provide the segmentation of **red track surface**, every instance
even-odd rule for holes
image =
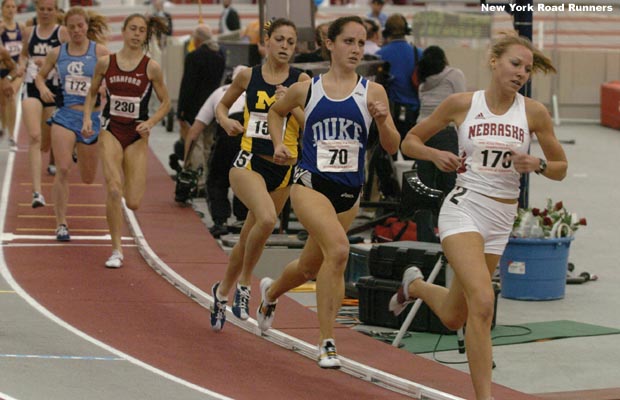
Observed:
[[[107,270],[103,265],[110,252],[108,241],[74,240],[66,245],[50,240],[17,239],[4,248],[5,258],[16,281],[34,298],[51,312],[87,334],[155,367],[195,384],[234,398],[247,399],[334,399],[397,399],[403,396],[340,372],[319,369],[315,362],[229,324],[219,333],[211,332],[207,310],[177,290],[148,266],[134,246],[125,246],[125,265],[119,270]],[[178,207],[173,201],[173,183],[152,153],[149,160],[148,187],[144,202],[136,215],[146,240],[159,257],[184,278],[209,294],[212,283],[223,276],[227,257],[192,210]],[[468,375],[377,341],[345,327],[339,327],[336,336],[340,354],[356,361],[421,384],[465,398],[473,397]],[[5,229],[5,233],[53,235],[55,227],[52,205],[37,209],[30,208],[31,192],[25,144],[23,140],[16,156]],[[104,235],[106,231],[103,178],[99,176],[95,185],[88,186],[78,185],[77,169],[73,169],[68,224],[72,235]],[[274,328],[312,344],[318,340],[318,325],[315,313],[287,298],[281,298]],[[496,398],[505,400],[537,398],[497,385],[493,390]],[[51,201],[51,177],[44,176],[44,196]],[[255,295],[250,310],[255,310],[259,301]],[[11,246],[28,243],[34,246]]]

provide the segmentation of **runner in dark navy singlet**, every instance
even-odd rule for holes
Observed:
[[[29,136],[29,155],[33,195],[32,208],[45,206],[45,200],[41,190],[41,168],[42,164],[41,153],[49,151],[50,147],[50,127],[46,122],[51,116],[55,108],[54,102],[44,101],[35,85],[34,80],[48,52],[52,49],[69,40],[66,27],[57,25],[57,8],[55,0],[38,0],[36,4],[36,12],[37,24],[27,28],[23,35],[23,47],[19,62],[20,66],[25,72],[24,80],[25,84],[22,94],[22,120]],[[46,84],[51,91],[55,92],[58,88],[58,74],[52,70],[47,77]]]
[[[8,51],[14,62],[18,62],[22,49],[23,43],[23,38],[22,33],[25,29],[24,25],[15,21],[14,18],[17,11],[16,0],[3,0],[1,4],[2,6],[2,23],[0,26],[0,44]],[[0,120],[2,124],[2,130],[8,133],[9,146],[12,151],[16,151],[16,145],[14,137],[17,104],[15,95],[17,94],[22,83],[21,77],[9,76],[10,71],[5,64],[0,69],[0,79],[7,82],[12,86],[12,90],[4,95],[0,94]]]
[[[123,41],[123,48],[114,54],[100,58],[97,63],[89,92],[84,105],[82,135],[86,140],[94,134],[93,123],[90,117],[100,86],[105,78],[106,84],[107,103],[103,113],[104,121],[99,138],[104,176],[106,181],[107,196],[106,201],[106,215],[112,241],[112,254],[104,264],[109,268],[118,268],[122,266],[123,256],[121,245],[122,209],[122,197],[128,208],[135,210],[139,207],[146,188],[146,170],[149,134],[152,128],[167,115],[170,105],[168,93],[163,81],[163,74],[159,64],[145,55],[149,41],[154,33],[166,31],[167,27],[159,18],[150,18],[140,14],[132,14],[125,19],[122,29]],[[153,89],[161,104],[152,116],[148,116],[148,103]]]
[[[278,126],[282,139],[293,155],[284,166],[273,162],[273,144],[267,128],[267,113],[274,102],[284,94],[289,86],[299,81],[309,80],[308,75],[290,67],[289,62],[294,52],[297,39],[297,31],[295,25],[287,19],[281,18],[266,24],[266,42],[267,59],[265,63],[242,71],[237,75],[216,108],[217,119],[229,136],[243,134],[240,150],[229,173],[230,183],[235,195],[245,204],[249,211],[241,232],[239,240],[233,247],[225,275],[223,280],[213,285],[214,306],[211,310],[212,330],[219,331],[224,327],[228,292],[235,287],[232,311],[234,315],[243,320],[249,319],[250,285],[253,270],[262,253],[265,243],[273,231],[278,217],[289,196],[293,167],[296,162],[299,131],[303,115],[300,108],[293,110],[292,115]],[[229,117],[229,108],[245,90],[246,96],[243,124]]]

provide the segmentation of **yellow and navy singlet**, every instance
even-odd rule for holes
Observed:
[[[273,156],[274,148],[267,127],[267,114],[271,105],[275,102],[276,85],[268,84],[263,78],[260,64],[252,68],[250,81],[246,90],[246,101],[244,111],[244,132],[241,144],[241,149],[254,154]],[[285,120],[285,124],[286,128],[284,132],[283,143],[290,151],[293,157],[297,157],[298,149],[299,127],[299,123],[289,114]],[[281,85],[288,87],[297,82],[301,71],[289,66],[289,74],[286,80]]]

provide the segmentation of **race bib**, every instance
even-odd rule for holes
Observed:
[[[136,119],[138,118],[140,109],[140,97],[130,97],[111,95],[110,98],[110,114],[114,116]]]
[[[355,140],[319,140],[317,143],[317,165],[320,172],[358,172],[359,141]]]
[[[32,58],[28,60],[26,71],[26,73],[27,77],[32,79],[28,81],[34,81],[34,79],[38,73],[39,71],[39,67],[35,62],[35,58],[37,57],[32,57]]]
[[[267,113],[250,112],[250,117],[247,125],[246,136],[252,138],[271,140],[271,136],[269,135],[267,121]]]
[[[233,163],[234,168],[239,168],[243,169],[247,167],[251,160],[253,154],[248,152],[244,150],[241,150],[238,154],[236,158]]]
[[[472,171],[482,173],[503,174],[516,172],[512,163],[513,162],[507,158],[512,154],[511,147],[515,147],[521,144],[517,141],[513,142],[502,142],[478,138],[474,140],[474,151],[472,155]]]
[[[65,77],[65,92],[70,95],[75,95],[79,96],[86,97],[90,89],[91,83],[91,78],[86,76],[77,76],[69,75]]]
[[[20,41],[9,41],[4,43],[4,45],[11,57],[15,57],[20,55],[21,54],[22,46],[22,42]]]

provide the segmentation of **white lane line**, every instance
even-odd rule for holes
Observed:
[[[80,356],[58,355],[52,355],[30,354],[0,354],[0,358],[28,359],[65,360],[74,360],[97,361],[127,361],[123,358],[118,357],[102,356]]]
[[[0,240],[3,242],[8,242],[18,240],[39,240],[43,241],[56,240],[56,235],[28,235],[16,234],[8,232],[5,232],[0,235]],[[71,235],[71,241],[89,240],[102,241],[110,241],[112,237],[108,234],[106,235]],[[131,237],[122,237],[121,240],[124,241],[132,241],[135,240]],[[66,245],[67,243],[62,244]]]
[[[6,394],[2,392],[0,392],[0,399],[5,400],[19,400]]]
[[[146,370],[165,378],[173,382],[209,396],[213,399],[222,400],[230,398],[197,385],[182,379],[148,364],[94,338],[74,327],[58,317],[40,304],[23,289],[14,279],[8,268],[4,255],[4,248],[0,245],[0,273],[12,289],[13,289],[31,306],[45,316],[60,326],[66,329],[79,337]],[[15,153],[11,152],[8,157],[3,185],[0,194],[0,232],[4,232],[6,216],[8,206],[9,192],[14,167]],[[14,399],[1,393],[0,398],[8,400]]]
[[[339,356],[342,363],[342,371],[361,379],[385,388],[417,399],[438,400],[465,400],[458,397],[394,375],[344,357]],[[184,278],[166,264],[150,247],[144,236],[134,213],[124,205],[123,208],[128,221],[128,225],[134,236],[140,252],[150,266],[179,290],[205,308],[209,309],[213,303],[213,298]],[[244,321],[233,317],[231,308],[227,307],[227,322],[235,325],[247,331],[288,349],[292,350],[315,361],[318,351],[317,346],[303,341],[275,329],[271,329],[263,333],[258,327],[256,320],[250,318]]]

